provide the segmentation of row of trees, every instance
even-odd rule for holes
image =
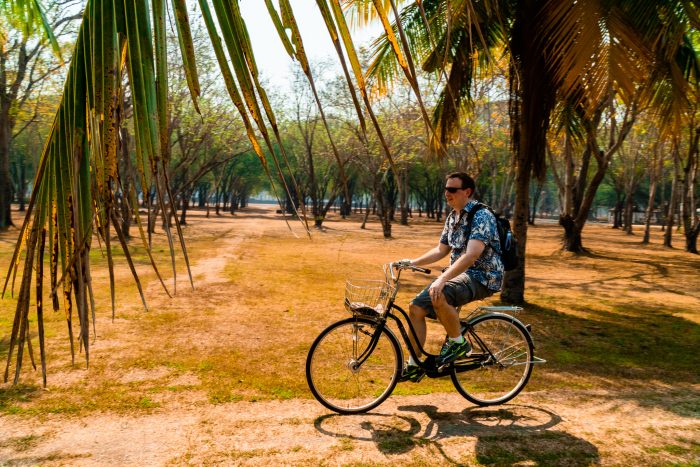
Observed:
[[[476,177],[482,198],[503,213],[513,209],[514,170],[509,145],[510,132],[505,75],[476,78],[472,107],[459,131],[459,140],[448,149],[446,160],[432,161],[417,105],[408,86],[399,86],[374,105],[394,154],[395,174],[380,152],[364,152],[352,103],[340,76],[319,71],[333,67],[323,63],[314,69],[317,90],[324,105],[330,132],[323,131],[317,104],[304,74],[298,69],[292,85],[292,99],[273,95],[290,164],[286,174],[287,186],[299,188],[290,204],[298,204],[302,198],[318,228],[334,203],[344,204],[345,190],[352,199],[367,198],[376,211],[376,196],[384,196],[385,235],[391,236],[391,221],[408,222],[409,205],[437,219],[442,211],[442,174],[448,170],[466,170]],[[606,193],[613,192],[616,198],[606,201],[616,209],[615,226],[622,224],[631,234],[634,205],[647,205],[644,241],[648,241],[651,221],[663,207],[664,222],[672,226],[677,219],[669,213],[679,213],[688,251],[697,252],[698,222],[693,218],[697,168],[690,138],[675,138],[659,132],[657,119],[652,111],[638,109],[617,124],[614,114],[625,108],[620,102],[612,103],[601,115],[598,129],[612,149],[600,165],[594,150],[581,142],[582,135],[555,129],[548,132],[548,177],[531,188],[533,213],[541,195],[550,200],[550,209],[560,213],[565,233],[564,249],[583,251],[581,231],[594,206],[603,202]],[[256,163],[237,117],[218,80],[214,60],[208,53],[202,28],[194,28],[203,93],[199,105],[201,116],[190,104],[189,92],[179,57],[171,53],[169,78],[171,114],[168,126],[170,145],[169,179],[174,202],[168,207],[171,217],[179,207],[181,223],[186,223],[186,213],[192,202],[234,212],[249,195],[265,186],[263,168]],[[31,116],[25,110],[13,123],[20,126],[10,152],[10,172],[16,200],[23,211],[26,193],[41,147],[37,133],[45,133],[51,110],[48,101],[28,85],[18,108],[33,102]],[[135,146],[130,128],[131,97],[127,91],[123,97],[120,147],[124,154],[119,168],[123,191],[128,194],[136,163]],[[118,196],[123,233],[129,238],[133,214],[129,196]],[[337,141],[336,150],[346,171],[347,186],[343,185],[330,141]],[[145,203],[144,192],[136,176],[136,198]],[[437,84],[426,75],[423,80],[423,89],[435,89]],[[619,145],[611,133],[615,126],[622,128]],[[678,187],[687,177],[685,204]],[[155,228],[158,208],[151,214],[150,231]],[[671,246],[671,229],[667,230],[665,245]],[[693,132],[693,121],[685,129]],[[276,191],[285,192],[281,184]],[[147,190],[153,196],[153,186]]]
[[[317,224],[322,223],[330,199],[339,198],[346,214],[353,193],[370,193],[385,236],[390,236],[394,209],[405,223],[409,199],[423,197],[427,209],[440,213],[442,170],[461,169],[476,175],[493,205],[504,209],[513,200],[514,230],[521,246],[519,268],[507,273],[502,298],[513,303],[524,301],[527,229],[533,180],[545,181],[548,155],[558,189],[567,248],[581,249],[581,231],[599,188],[614,164],[637,150],[625,145],[643,114],[657,124],[659,140],[672,149],[674,173],[671,206],[680,200],[686,233],[693,233],[698,145],[695,123],[698,65],[695,41],[698,13],[694,2],[632,0],[577,2],[562,0],[402,1],[316,0],[344,73],[324,86],[309,61],[289,0],[265,1],[282,43],[303,71],[298,81],[308,83],[286,115],[262,81],[252,49],[250,35],[236,1],[199,0],[196,5],[174,0],[168,17],[164,0],[87,1],[59,107],[36,170],[36,180],[10,273],[17,273],[18,256],[24,252],[24,265],[9,355],[17,348],[16,381],[29,328],[29,308],[33,269],[36,275],[40,348],[43,357],[42,311],[43,257],[50,250],[53,306],[58,307],[55,290],[62,286],[69,328],[74,305],[80,326],[79,339],[88,358],[91,299],[89,250],[93,233],[104,240],[112,277],[110,239],[114,231],[129,258],[123,223],[132,216],[141,223],[137,204],[145,204],[150,232],[160,212],[172,256],[178,236],[187,262],[176,208],[186,209],[194,190],[222,192],[233,198],[232,184],[244,168],[234,166],[250,148],[257,158],[278,197],[283,190],[295,210],[307,199]],[[360,22],[378,18],[385,30],[368,59],[358,52],[349,33],[346,14],[355,14]],[[45,21],[34,0],[0,1],[0,11],[36,28]],[[206,32],[216,58],[200,64],[198,41]],[[204,28],[192,28],[191,14],[201,17]],[[195,111],[180,105],[188,94]],[[168,40],[168,29],[176,31],[178,40]],[[231,103],[217,98],[224,89]],[[218,79],[208,80],[216,68]]]

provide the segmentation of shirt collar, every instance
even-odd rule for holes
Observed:
[[[472,199],[463,207],[461,211],[457,211],[453,209],[451,213],[449,214],[454,217],[455,223],[465,215],[469,213],[474,206],[478,203],[478,201],[474,199]]]
[[[478,201],[474,199],[473,199],[469,201],[468,202],[462,209],[459,213],[455,210],[451,211],[454,213],[456,213],[461,214],[462,212],[467,213],[472,209],[472,208]]]

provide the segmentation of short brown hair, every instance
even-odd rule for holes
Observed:
[[[469,175],[464,172],[452,172],[447,175],[445,179],[459,178],[462,184],[461,189],[467,189],[467,188],[471,189],[473,195],[475,191],[475,183],[473,179]]]

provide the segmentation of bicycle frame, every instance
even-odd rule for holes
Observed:
[[[399,289],[401,269],[395,275],[393,264],[389,264],[385,271],[387,281],[390,276],[394,286],[394,291],[387,305],[386,311],[374,318],[378,324],[367,347],[357,359],[354,367],[359,368],[375,349],[382,331],[386,328],[388,319],[392,319],[396,324],[406,347],[413,358],[429,377],[448,376],[452,367],[458,372],[470,371],[479,368],[492,362],[497,363],[498,359],[478,335],[473,330],[467,320],[476,312],[485,308],[479,306],[466,318],[460,321],[463,333],[466,332],[485,352],[473,354],[452,365],[437,367],[436,362],[437,355],[427,352],[419,342],[414,328],[406,311],[394,303]],[[494,311],[518,310],[520,307],[487,307],[486,309]],[[409,330],[418,348],[419,352],[414,349],[409,336]],[[391,310],[397,310],[403,318],[393,314]],[[414,268],[420,272],[431,271],[418,268]],[[405,320],[408,326],[408,332],[402,321]],[[422,361],[420,355],[427,355]],[[539,361],[533,363],[544,363],[543,359]],[[517,318],[510,316],[514,321]],[[387,268],[391,274],[387,274]]]
[[[387,312],[384,316],[378,319],[378,325],[367,347],[358,358],[358,368],[371,353],[374,349],[382,331],[386,326],[389,319],[393,320],[396,324],[406,347],[413,358],[429,377],[445,376],[449,374],[448,367],[440,368],[436,366],[435,360],[439,355],[428,353],[418,341],[415,330],[406,311],[396,304],[391,303]],[[460,361],[455,367],[458,372],[467,371],[481,367],[486,362],[490,360],[496,361],[495,357],[479,337],[479,336],[470,329],[466,330],[472,338],[480,344],[481,348],[487,349],[488,354],[481,353],[472,355]],[[420,351],[416,351],[411,344],[409,333],[410,332]],[[406,322],[408,326],[406,327],[400,317],[392,313],[391,310],[397,310]],[[417,353],[428,356],[423,360]],[[465,326],[468,324],[464,321],[460,322]]]

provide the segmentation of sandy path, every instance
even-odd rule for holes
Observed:
[[[49,414],[38,417],[0,416],[0,465],[64,465],[271,464],[300,465],[389,464],[440,465],[485,463],[529,465],[637,465],[651,455],[662,462],[686,461],[700,463],[700,422],[693,396],[676,396],[677,410],[667,402],[656,404],[654,398],[596,390],[576,391],[563,390],[524,393],[513,404],[494,408],[476,408],[455,393],[392,397],[371,414],[348,417],[333,415],[313,400],[238,402],[222,404],[171,404],[134,417],[99,412],[80,418]],[[240,255],[240,240],[247,235],[260,235],[270,229],[285,229],[283,222],[263,226],[257,218],[251,218],[237,224],[236,232],[221,224],[218,251],[192,266],[197,290],[186,292],[177,299],[186,308],[206,296],[210,300],[226,300],[225,296],[212,294],[218,284],[227,280],[223,273],[227,265]],[[673,388],[653,385],[643,391],[662,396]],[[212,333],[225,332],[226,322]],[[149,289],[160,286],[151,282]],[[504,455],[506,444],[510,452]]]
[[[470,464],[477,459],[484,460],[497,453],[500,443],[519,443],[520,448],[511,462],[530,462],[522,465],[635,465],[644,453],[640,451],[639,438],[656,433],[688,440],[697,439],[700,422],[653,407],[643,407],[634,402],[621,400],[605,392],[559,392],[544,394],[531,393],[519,397],[516,404],[493,408],[473,408],[456,394],[392,397],[372,414],[348,417],[331,415],[313,401],[240,402],[195,409],[165,410],[139,417],[98,414],[77,420],[49,416],[39,424],[36,420],[1,419],[4,442],[0,450],[0,458],[9,465],[51,464],[90,465],[119,465],[206,464],[216,463],[257,465],[261,463],[303,464],[390,463]]]

